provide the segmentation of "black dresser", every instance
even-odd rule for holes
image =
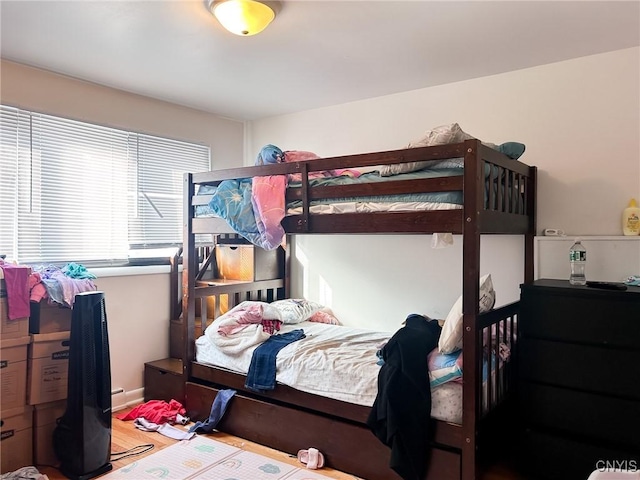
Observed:
[[[568,281],[543,279],[521,286],[520,340],[518,353],[519,375],[518,404],[521,432],[519,447],[519,464],[528,479],[586,480],[590,473],[599,468],[625,468],[640,471],[640,287],[630,287],[625,291],[604,290],[583,286],[571,286]]]

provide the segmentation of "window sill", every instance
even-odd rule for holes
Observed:
[[[170,274],[171,265],[149,265],[147,266],[131,266],[109,267],[92,267],[88,270],[98,278],[141,275],[164,274]],[[182,265],[179,266],[179,271],[182,271]]]

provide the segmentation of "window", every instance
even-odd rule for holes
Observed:
[[[204,171],[210,168],[210,151],[206,146],[115,129],[22,110],[12,107],[0,106],[0,253],[24,263],[58,263],[72,261],[86,263],[123,264],[133,253],[176,245],[182,242],[183,173]]]

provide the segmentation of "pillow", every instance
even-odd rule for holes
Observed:
[[[439,126],[427,131],[422,138],[409,144],[407,148],[411,148],[458,143],[474,137],[464,132],[456,122],[451,124]],[[380,166],[380,176],[388,176],[415,171],[435,165],[444,160],[427,160],[429,161],[413,162]]]
[[[341,322],[335,317],[333,313],[330,309],[325,307],[321,310],[315,312],[309,319],[309,321],[313,322],[329,324],[334,325],[341,325]]]
[[[506,142],[499,145],[495,148],[505,155],[514,160],[518,160],[525,150],[525,145],[521,143],[515,142]]]
[[[457,123],[453,123],[451,124],[439,126],[427,131],[423,137],[416,141],[409,143],[408,148],[415,148],[420,147],[458,143],[474,137],[463,131]]]
[[[483,143],[484,145],[500,152],[511,159],[516,160],[525,152],[525,145],[517,142],[508,142],[498,145],[490,143]],[[429,165],[429,168],[438,170],[442,169],[463,168],[464,166],[464,157],[455,157],[457,158],[446,159],[435,161],[430,161],[427,163],[434,162],[436,163],[433,165]],[[417,164],[423,162],[414,162]],[[487,164],[487,170],[489,167]]]
[[[457,123],[446,125],[442,125],[426,132],[422,138],[414,142],[409,143],[408,148],[412,148],[457,143],[476,138],[463,131]],[[458,158],[422,161],[379,166],[380,176],[388,176],[411,172],[427,168],[442,169],[463,168],[464,164],[464,157],[458,157]],[[516,160],[525,152],[525,145],[517,142],[507,142],[499,145],[488,143],[483,144],[498,151],[499,151],[510,158]]]
[[[451,353],[462,348],[463,330],[462,296],[460,296],[455,303],[446,318],[443,326],[438,345],[440,353],[446,354]],[[479,299],[479,309],[480,313],[484,313],[492,309],[495,303],[495,293],[492,282],[491,275],[489,274],[480,278]]]
[[[437,348],[428,353],[428,364],[430,385],[432,388],[451,381],[461,381],[463,364],[462,349],[450,354],[441,354]]]
[[[323,309],[323,306],[317,303],[303,299],[285,299],[272,302],[270,305],[279,312],[280,318],[284,324],[296,324],[309,319],[313,316],[313,314]]]

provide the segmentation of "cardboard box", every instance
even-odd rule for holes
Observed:
[[[29,332],[28,330],[29,326],[29,317],[10,320],[8,318],[8,311],[7,294],[3,271],[0,268],[0,338],[2,339],[17,338],[27,336]]]
[[[60,401],[52,402],[35,405],[33,415],[33,452],[34,460],[36,465],[52,465],[56,466],[60,463],[53,449],[53,432],[57,424],[57,420],[65,413],[66,407],[66,399]]]
[[[23,467],[33,465],[33,443],[32,426],[33,418],[32,407],[23,405],[22,407],[6,411],[2,411],[0,415],[0,456],[1,460],[0,465],[0,473],[4,473],[11,472]]]
[[[71,327],[72,309],[58,304],[49,304],[47,300],[39,302],[31,302],[31,311],[29,321],[29,333],[34,334],[43,334],[70,331]]]
[[[3,339],[0,343],[0,382],[1,386],[0,395],[0,407],[2,411],[11,410],[17,408],[23,408],[26,404],[27,360],[27,354],[28,346],[31,341],[31,337],[27,336],[13,339]]]
[[[58,333],[40,334],[32,335],[32,342],[29,350],[27,384],[27,403],[33,405],[65,399],[67,395],[69,348],[70,332],[56,332]]]

